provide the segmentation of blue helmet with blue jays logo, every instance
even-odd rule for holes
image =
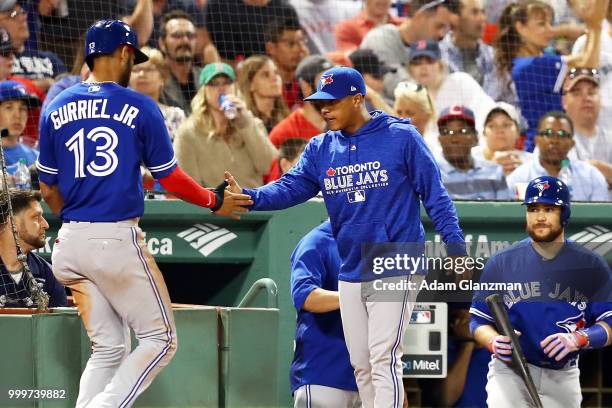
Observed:
[[[557,178],[549,176],[541,176],[531,181],[528,185],[526,189],[523,205],[534,203],[541,203],[558,206],[562,207],[561,218],[561,223],[563,226],[567,225],[571,214],[570,205],[570,191],[566,184]]]
[[[86,33],[85,50],[85,59],[91,70],[92,68],[92,60],[95,56],[111,54],[121,45],[127,45],[131,46],[135,54],[135,65],[148,60],[148,56],[138,49],[138,41],[136,32],[127,24],[119,20],[99,20],[90,27]]]

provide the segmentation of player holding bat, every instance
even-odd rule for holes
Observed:
[[[612,343],[612,304],[611,300],[612,272],[604,259],[579,245],[565,239],[564,230],[570,216],[569,189],[564,183],[553,177],[546,176],[537,178],[528,184],[523,205],[527,206],[527,231],[530,237],[492,256],[486,264],[480,282],[520,283],[521,290],[501,292],[512,326],[520,335],[518,339],[543,407],[579,407],[582,400],[577,363],[580,350],[587,348],[602,348]],[[489,365],[487,387],[487,405],[498,408],[534,406],[524,381],[509,365],[512,360],[513,348],[509,338],[500,334],[496,328],[493,315],[484,298],[491,293],[475,292],[471,310],[471,329],[477,342],[487,347],[494,355]]]

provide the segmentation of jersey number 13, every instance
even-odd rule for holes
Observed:
[[[118,142],[118,136],[111,128],[105,127],[97,127],[88,132],[86,138],[83,128],[73,135],[65,144],[69,151],[73,152],[75,160],[75,178],[82,178],[87,177],[85,170],[92,176],[96,176],[100,177],[109,175],[115,171],[118,165],[118,158],[114,150],[117,146]],[[103,161],[99,165],[94,159],[85,165],[84,151],[85,139],[95,142],[99,139],[103,139],[104,144],[96,146],[96,158],[100,157]]]

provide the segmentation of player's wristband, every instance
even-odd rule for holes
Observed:
[[[170,174],[163,178],[159,179],[159,181],[164,188],[178,197],[193,204],[203,207],[212,209],[217,206],[217,197],[214,192],[201,186],[197,183],[178,166],[173,170]]]
[[[595,324],[590,327],[586,329],[577,331],[581,333],[586,336],[587,340],[586,348],[593,349],[602,348],[606,346],[608,342],[608,332],[601,324]]]
[[[227,186],[228,186],[228,182],[224,180],[222,183],[212,190],[216,197],[215,204],[212,208],[211,206],[211,211],[214,212],[218,210],[222,207],[224,200],[224,192]]]

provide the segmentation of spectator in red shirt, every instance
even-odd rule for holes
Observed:
[[[303,98],[295,73],[297,66],[308,53],[304,34],[300,26],[299,19],[288,17],[287,18],[273,20],[269,25],[265,34],[265,44],[266,52],[272,59],[278,68],[283,82],[283,97],[290,110],[294,110],[303,105]]]
[[[270,140],[278,149],[284,141],[290,138],[302,138],[308,140],[324,131],[326,124],[319,112],[312,104],[304,104],[301,108],[297,109],[273,128],[269,135]],[[298,66],[295,74],[300,86],[301,91],[304,96],[308,96],[316,90],[316,84],[323,72],[332,67],[331,62],[325,58],[319,55],[313,55],[303,59]]]
[[[390,15],[389,11],[391,4],[391,0],[365,0],[363,11],[358,14],[354,17],[340,22],[336,27],[335,33],[337,50],[342,51],[351,51],[359,47],[365,35],[374,27],[385,24],[391,24],[399,26],[403,19]]]

